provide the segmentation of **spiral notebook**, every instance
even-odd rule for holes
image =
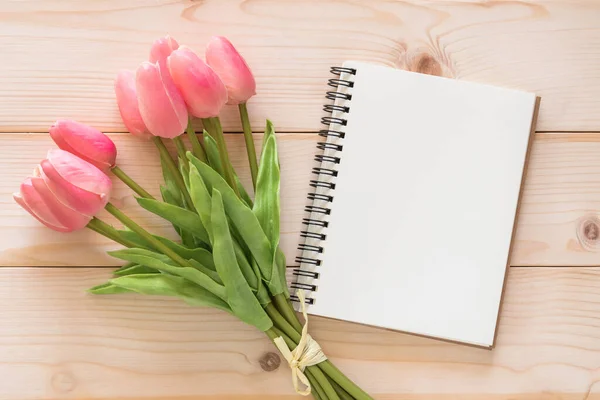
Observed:
[[[331,70],[336,76],[328,82],[334,89],[325,96],[332,102],[324,107],[328,115],[321,120],[328,127],[320,132],[325,139],[319,143],[303,231],[292,288],[305,290],[307,313],[479,346],[493,347],[528,152],[537,113],[537,99],[534,94],[486,85],[414,73],[360,62],[348,62]]]

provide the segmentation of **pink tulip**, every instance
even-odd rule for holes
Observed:
[[[166,65],[166,61],[168,57],[173,51],[178,49],[179,45],[175,39],[167,35],[167,36],[156,40],[152,45],[150,53],[149,61],[152,63],[158,63],[162,67]]]
[[[156,136],[167,138],[173,138],[179,136],[185,129],[187,125],[188,117],[186,106],[180,94],[175,86],[168,76],[168,71],[161,69],[160,65],[147,62],[143,62],[136,72],[136,86],[140,113],[144,122],[150,133]]]
[[[256,94],[256,85],[254,77],[246,62],[229,40],[221,36],[212,37],[206,49],[206,60],[209,65],[219,76],[226,86],[228,94],[228,104],[237,104],[244,103],[250,98]]]
[[[58,120],[52,126],[49,131],[50,135],[59,148],[69,152],[94,165],[103,171],[107,171],[114,167],[117,153],[116,147],[113,141],[99,130],[72,120]]]
[[[117,102],[122,119],[128,131],[135,136],[146,138],[152,137],[147,128],[143,120],[139,110],[137,94],[135,84],[135,75],[132,71],[124,70],[117,75],[114,86]]]
[[[190,49],[182,47],[171,54],[167,60],[169,69],[172,77],[177,87],[181,92],[191,114],[199,118],[205,118],[214,117],[218,115],[221,109],[227,103],[227,90],[220,78],[215,72]]]
[[[108,203],[112,187],[112,182],[106,174],[93,165],[68,152],[61,150],[50,150],[46,159],[40,163],[40,175],[47,187],[61,203],[83,215],[92,216],[99,212]]]
[[[84,228],[92,218],[79,213],[69,208],[60,202],[49,189],[42,178],[37,177],[28,178],[21,184],[19,193],[14,193],[13,197],[16,202],[40,222],[46,226],[56,231],[63,232],[70,232]]]

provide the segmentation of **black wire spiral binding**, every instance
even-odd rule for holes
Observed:
[[[334,201],[333,200],[333,196],[321,194],[319,193],[309,193],[306,197],[310,200],[320,200],[330,202]]]
[[[317,189],[315,192],[308,193],[307,198],[313,202],[305,207],[308,217],[302,219],[302,224],[306,226],[306,230],[301,231],[301,237],[318,241],[326,241],[326,234],[312,230],[311,226],[320,229],[329,227],[329,222],[314,215],[329,216],[332,210],[322,203],[331,203],[335,197],[331,194],[317,193],[319,188],[330,190],[335,190],[336,184],[329,180],[338,176],[338,170],[333,166],[340,164],[341,158],[331,154],[343,151],[343,146],[337,142],[345,137],[345,133],[342,129],[348,122],[344,115],[350,112],[350,108],[347,103],[353,96],[346,92],[355,86],[352,80],[342,79],[342,74],[355,75],[356,69],[344,67],[332,67],[330,72],[339,78],[329,79],[328,85],[337,89],[341,88],[345,91],[327,91],[325,97],[330,100],[346,102],[346,104],[325,104],[322,110],[333,115],[323,117],[320,122],[328,128],[319,131],[319,135],[327,140],[317,144],[318,149],[327,152],[327,154],[317,154],[314,159],[320,164],[312,169],[315,179],[310,180],[310,186]],[[324,247],[315,243],[311,244],[306,241],[298,245],[298,249],[302,254],[295,259],[301,265],[292,272],[297,277],[307,277],[315,280],[319,278],[319,272],[302,268],[303,264],[313,267],[320,267],[322,262],[317,256],[323,253]],[[292,288],[313,291],[317,291],[317,285],[295,281],[291,286]],[[306,304],[314,304],[315,298],[306,297]],[[290,295],[292,300],[299,301],[296,295]],[[328,181],[322,178],[328,177]]]
[[[303,222],[302,220],[303,225],[310,226],[310,225],[324,227],[328,227],[329,224],[328,221],[325,221],[308,218],[303,218]],[[300,249],[301,246],[307,246],[304,244],[300,244],[298,249],[302,250],[304,249]]]
[[[314,159],[319,162],[323,163],[324,162],[329,162],[337,164],[341,163],[340,162],[340,158],[338,157],[329,156],[325,155],[316,155]]]
[[[339,171],[328,168],[318,167],[316,167],[312,169],[312,171],[313,173],[319,175],[326,175],[336,177],[338,176],[338,172]]]

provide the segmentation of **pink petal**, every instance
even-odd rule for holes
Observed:
[[[51,229],[61,232],[69,232],[70,229],[62,225],[58,220],[48,209],[44,201],[33,187],[30,178],[28,178],[21,184],[20,193],[13,193],[13,198],[19,205],[40,222]]]
[[[227,91],[223,83],[217,74],[193,52],[186,48],[182,48],[173,52],[168,59],[168,64],[171,75],[177,87],[181,93],[190,111],[190,113],[199,118],[205,118],[217,116],[222,108],[227,103]]]
[[[136,87],[138,95],[138,102],[140,113],[146,126],[153,135],[168,138],[173,138],[178,136],[186,129],[188,116],[185,105],[174,88],[169,85],[165,87],[159,66],[148,62],[143,62],[136,72]]]
[[[149,60],[152,63],[157,63],[161,65],[165,63],[168,56],[175,50],[179,48],[179,45],[175,39],[168,35],[158,39],[152,44]]]
[[[71,120],[58,120],[50,129],[50,135],[55,142],[61,149],[69,152],[91,163],[102,170],[107,171],[115,165],[117,152],[115,144],[110,138],[100,131],[87,125]]]
[[[254,77],[246,62],[229,40],[224,37],[218,36],[214,36],[210,41],[207,47],[205,56],[207,62],[210,66],[220,77],[227,88],[228,96],[228,104],[235,104],[244,103],[250,98],[256,94],[256,85]]]
[[[52,193],[42,178],[31,178],[31,182],[33,187],[46,206],[46,210],[50,212],[62,226],[66,227],[70,231],[78,230],[84,228],[93,217],[81,214],[61,203]],[[24,197],[25,201],[29,198]]]
[[[67,152],[60,150],[50,150],[47,159],[41,162],[42,176],[48,187],[61,202],[71,208],[85,215],[93,216],[105,206],[109,200],[112,187],[112,183],[107,175],[91,164]]]
[[[135,136],[146,138],[152,137],[143,121],[138,105],[138,101],[135,84],[135,75],[132,71],[124,70],[118,74],[114,85],[117,102],[122,119],[128,131]]]
[[[180,105],[185,103],[184,102],[183,98],[176,87],[168,70],[167,63],[167,58],[172,52],[180,47],[176,40],[168,35],[155,41],[152,46],[149,59],[151,63],[158,65],[161,77],[167,94],[176,113],[181,116],[184,109],[186,118],[187,118],[187,109]]]

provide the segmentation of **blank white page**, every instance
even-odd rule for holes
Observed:
[[[309,282],[318,287],[308,313],[481,346],[493,346],[517,209],[536,106],[536,96],[530,93],[397,70],[391,68],[350,61],[343,66],[356,69],[356,75],[342,74],[341,78],[354,81],[354,87],[339,89],[353,96],[350,101],[335,101],[339,105],[350,107],[348,113],[333,113],[347,120],[346,126],[332,124],[329,128],[345,132],[345,138],[327,140],[344,146],[340,152],[328,150],[324,153],[340,157],[340,164],[324,163],[323,167],[338,170],[338,177],[320,177],[335,183],[335,190],[319,188],[317,192],[333,196],[333,202],[317,201],[315,205],[330,208],[330,216],[312,212],[312,217],[328,221],[328,227],[318,230],[327,237],[322,242],[321,266],[307,266],[319,272],[319,279],[300,278],[299,282]],[[315,256],[305,251],[303,256]]]

